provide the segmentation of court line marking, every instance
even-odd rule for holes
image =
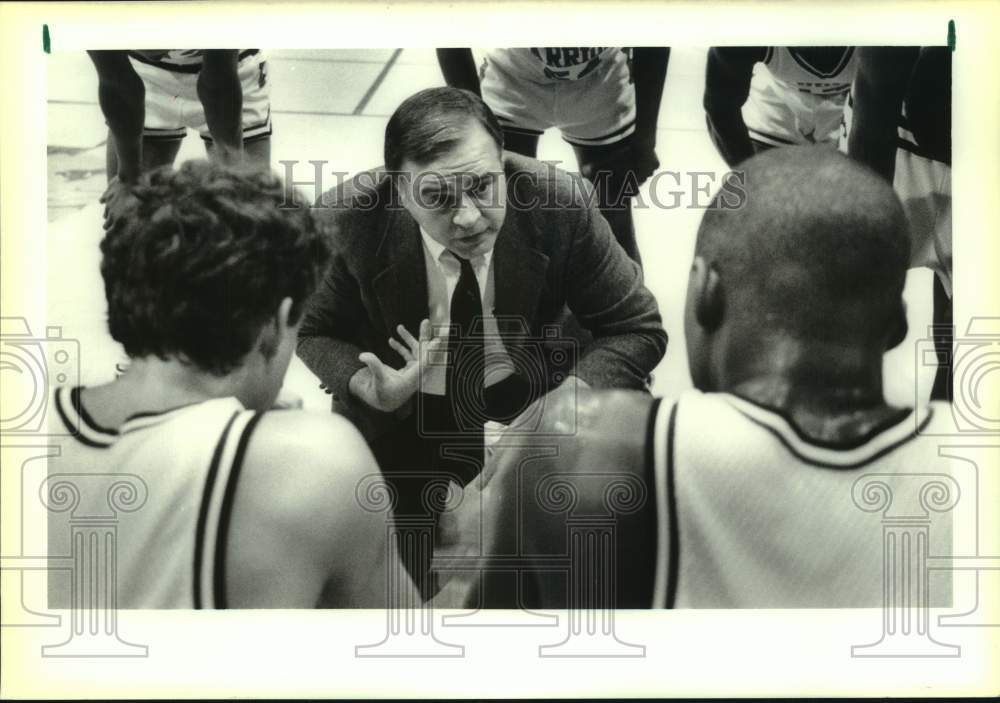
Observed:
[[[353,114],[360,115],[380,86],[402,52],[402,49],[397,48],[387,61],[380,72],[355,108]]]

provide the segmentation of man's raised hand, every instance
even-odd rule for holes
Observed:
[[[399,370],[385,364],[373,353],[364,352],[357,358],[366,365],[352,376],[349,384],[351,392],[372,407],[383,412],[390,412],[396,410],[409,400],[419,389],[421,379],[427,368],[429,355],[440,350],[446,340],[431,337],[431,323],[426,318],[420,323],[419,340],[401,325],[396,328],[404,344],[391,337],[388,341],[391,347],[404,359],[405,365]]]

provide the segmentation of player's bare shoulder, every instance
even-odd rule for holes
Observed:
[[[357,429],[343,416],[332,413],[301,410],[277,410],[263,413],[249,448],[248,467],[282,476],[284,481],[299,483],[292,493],[311,493],[306,489],[342,491],[353,487],[353,483],[377,468],[371,453]],[[311,500],[306,494],[300,500]]]
[[[644,446],[649,415],[654,404],[654,397],[639,391],[582,389],[575,392],[556,393],[545,410],[541,435],[546,436],[566,437],[571,442],[562,442],[570,449],[580,454],[597,451],[617,454],[642,452]]]
[[[343,417],[328,413],[278,409],[261,414],[248,446],[237,493],[230,536],[230,598],[241,607],[271,607],[276,603],[298,607],[315,607],[321,604],[350,607],[361,604],[378,605],[383,594],[366,595],[381,573],[385,560],[385,515],[364,511],[354,496],[363,477],[378,474],[378,466],[357,430]]]

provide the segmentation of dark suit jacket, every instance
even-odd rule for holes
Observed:
[[[661,359],[668,343],[655,299],[643,284],[641,270],[616,242],[605,219],[592,204],[592,191],[583,180],[523,156],[504,153],[504,165],[507,178],[507,211],[494,250],[495,311],[502,340],[514,360],[520,352],[537,353],[538,341],[545,338],[545,326],[558,322],[567,306],[594,340],[582,350],[572,373],[595,388],[643,388],[646,377]],[[321,196],[314,213],[332,241],[333,261],[307,308],[300,330],[298,354],[334,395],[333,409],[350,417],[370,440],[386,429],[392,417],[369,408],[349,392],[348,381],[363,365],[357,358],[362,351],[374,352],[382,361],[399,369],[404,361],[386,342],[400,323],[416,336],[420,321],[429,315],[424,253],[418,224],[402,207],[390,179],[380,170],[363,173]]]

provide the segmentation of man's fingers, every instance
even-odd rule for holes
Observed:
[[[407,344],[415,356],[418,353],[419,343],[417,339],[413,337],[403,325],[397,325],[397,331],[404,341]]]
[[[368,352],[364,352],[359,355],[358,359],[368,367],[377,381],[383,380],[385,373],[385,369],[384,365],[375,354]]]
[[[389,345],[398,353],[402,356],[405,361],[410,361],[414,358],[411,350],[406,347],[393,338],[389,338]]]
[[[429,319],[425,319],[421,321],[419,329],[419,338],[422,342],[431,340],[431,325]]]

